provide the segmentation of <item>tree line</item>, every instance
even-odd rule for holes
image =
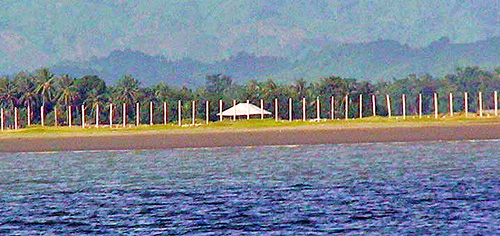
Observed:
[[[390,95],[394,115],[401,114],[401,96],[405,93],[407,100],[407,114],[418,114],[418,96],[422,93],[424,114],[430,114],[433,110],[433,93],[439,94],[439,111],[445,114],[448,108],[448,93],[454,93],[454,110],[463,112],[464,104],[463,100],[465,91],[470,95],[469,110],[474,112],[478,107],[477,96],[480,91],[484,96],[483,101],[485,109],[493,108],[493,92],[500,90],[500,66],[492,71],[483,70],[477,67],[458,68],[452,73],[440,78],[435,78],[427,74],[422,76],[410,75],[404,78],[398,79],[371,81],[335,76],[321,78],[313,82],[300,78],[287,83],[281,83],[273,79],[264,81],[250,80],[243,84],[235,84],[232,78],[223,74],[208,75],[205,79],[205,86],[197,89],[185,87],[178,88],[170,86],[163,81],[150,87],[142,86],[139,80],[129,75],[125,75],[114,84],[108,86],[102,78],[92,75],[75,78],[68,75],[56,76],[49,69],[43,68],[31,73],[21,72],[14,76],[0,78],[0,94],[1,106],[5,111],[7,125],[12,123],[13,111],[16,106],[20,110],[18,119],[26,120],[29,106],[33,123],[40,123],[40,107],[44,106],[47,124],[53,124],[56,109],[59,124],[65,124],[68,106],[75,106],[74,123],[80,122],[80,107],[84,105],[87,116],[94,117],[99,104],[102,123],[109,120],[109,103],[120,107],[126,103],[128,120],[135,120],[135,104],[140,103],[141,121],[149,123],[149,102],[155,104],[154,123],[163,123],[163,102],[167,103],[168,122],[177,122],[177,101],[183,101],[183,119],[190,119],[192,100],[201,105],[196,108],[200,118],[205,116],[204,101],[210,101],[210,120],[217,120],[218,101],[222,99],[225,108],[231,107],[233,100],[243,103],[247,100],[256,105],[260,105],[260,99],[264,99],[264,109],[274,112],[274,99],[278,99],[279,116],[283,119],[289,119],[289,97],[293,100],[293,119],[302,119],[302,98],[307,101],[307,117],[311,118],[316,117],[316,98],[321,101],[321,113],[325,117],[331,113],[330,100],[334,98],[334,116],[345,117],[345,95],[349,97],[349,117],[359,117],[360,94],[364,94],[363,105],[363,116],[372,115],[370,95],[376,95],[377,115],[387,116],[385,96]],[[115,109],[116,123],[120,121],[121,109]]]

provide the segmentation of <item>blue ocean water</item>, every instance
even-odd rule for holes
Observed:
[[[0,235],[64,234],[110,234],[153,235],[157,234],[188,235],[276,235],[385,234],[392,235],[411,234],[415,235],[430,234],[442,235],[457,234],[494,235],[500,233],[500,141],[462,141],[458,142],[439,142],[331,145],[242,147],[131,151],[72,152],[0,154]]]

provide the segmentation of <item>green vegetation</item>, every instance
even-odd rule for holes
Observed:
[[[38,137],[83,136],[121,135],[126,134],[171,133],[224,132],[246,132],[254,130],[295,129],[339,129],[362,128],[393,127],[413,127],[436,126],[460,126],[473,124],[488,123],[496,123],[500,124],[500,117],[481,117],[473,116],[465,117],[464,114],[451,117],[443,117],[435,120],[433,116],[424,116],[420,118],[417,116],[410,116],[405,119],[401,117],[393,117],[389,118],[379,116],[345,120],[341,119],[331,120],[325,119],[319,122],[311,120],[305,121],[299,120],[295,120],[291,122],[287,120],[280,120],[276,122],[274,119],[252,119],[248,120],[244,119],[234,121],[230,120],[225,120],[221,122],[212,122],[207,125],[204,121],[200,120],[193,126],[190,120],[186,120],[186,124],[179,126],[175,124],[159,125],[128,125],[124,127],[117,125],[112,128],[108,126],[102,126],[98,128],[91,126],[84,129],[78,126],[71,127],[63,126],[46,126],[34,125],[24,129],[12,130],[8,130],[4,131],[0,138]]]
[[[454,74],[450,74],[442,78],[433,78],[429,75],[418,77],[412,74],[406,78],[387,81],[371,82],[333,76],[320,79],[316,82],[310,83],[303,79],[298,79],[288,84],[280,84],[271,79],[264,81],[251,80],[244,84],[234,84],[232,78],[221,74],[206,76],[206,86],[196,89],[184,87],[178,88],[171,87],[162,81],[151,87],[142,87],[140,82],[130,75],[126,75],[114,85],[107,85],[104,80],[96,76],[84,76],[80,78],[73,78],[68,75],[56,76],[47,69],[39,69],[32,74],[23,72],[19,73],[13,78],[0,78],[0,93],[1,107],[5,112],[4,124],[8,129],[14,126],[14,106],[19,110],[18,118],[20,127],[26,127],[29,107],[31,124],[41,124],[41,113],[40,106],[44,106],[45,125],[53,127],[56,114],[59,126],[68,126],[68,106],[71,106],[72,124],[76,127],[68,128],[52,128],[35,126],[18,132],[47,132],[97,132],[93,129],[77,130],[81,122],[81,106],[85,107],[86,124],[95,124],[96,111],[99,104],[99,123],[104,125],[109,124],[110,103],[114,104],[113,123],[121,127],[122,117],[122,104],[126,105],[127,123],[135,124],[135,104],[140,103],[140,120],[142,124],[150,124],[149,105],[152,102],[154,110],[153,124],[163,124],[164,115],[163,103],[167,108],[167,118],[169,125],[121,129],[120,132],[151,130],[180,129],[176,126],[178,118],[177,102],[182,100],[182,119],[185,124],[191,117],[192,101],[196,101],[196,112],[198,119],[206,116],[205,101],[210,101],[210,121],[217,121],[218,101],[223,100],[225,110],[235,100],[240,102],[248,100],[257,105],[263,100],[265,109],[274,112],[274,99],[278,99],[279,119],[289,120],[289,98],[292,98],[293,112],[293,120],[302,120],[302,99],[306,100],[306,114],[308,118],[316,118],[316,98],[320,101],[320,110],[323,119],[330,119],[331,109],[331,98],[334,98],[334,116],[341,119],[345,118],[346,94],[349,99],[348,118],[360,117],[359,111],[360,95],[363,95],[363,118],[372,116],[372,106],[371,95],[376,95],[376,112],[378,116],[387,116],[386,95],[391,97],[392,116],[402,116],[402,94],[406,95],[407,113],[408,120],[418,112],[418,95],[422,94],[423,114],[433,116],[433,94],[438,93],[438,109],[441,116],[449,112],[448,93],[454,93],[453,106],[455,112],[462,112],[464,108],[464,92],[468,92],[469,110],[472,113],[478,110],[478,93],[482,91],[483,109],[493,109],[493,92],[500,89],[500,67],[491,72],[482,70],[476,67],[457,68]],[[206,127],[266,127],[302,125],[309,122],[295,121],[291,124],[286,122],[274,122],[273,120],[257,121],[219,122],[212,123]],[[388,122],[387,119],[377,118],[361,119],[359,122]],[[333,124],[342,124],[342,121],[337,121]],[[393,117],[390,122],[399,120]],[[197,123],[204,123],[203,119]]]

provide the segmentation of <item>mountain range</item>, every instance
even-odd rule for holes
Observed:
[[[189,58],[177,60],[170,60],[162,56],[154,56],[128,49],[124,50],[115,50],[108,55],[100,58],[95,57],[85,61],[64,61],[55,65],[50,69],[57,74],[62,74],[66,73],[76,77],[87,75],[98,75],[108,83],[113,83],[124,75],[131,75],[139,79],[145,85],[152,85],[164,80],[169,85],[179,86],[198,87],[204,85],[205,76],[213,74],[224,74],[232,77],[236,83],[243,83],[249,79],[264,80],[271,78],[278,81],[284,81],[302,78],[311,81],[319,78],[333,75],[370,80],[401,78],[413,74],[421,75],[427,73],[437,77],[454,72],[455,68],[469,66],[479,66],[485,69],[492,69],[500,64],[500,37],[495,37],[471,43],[451,43],[448,38],[444,37],[426,46],[419,48],[414,48],[392,40],[380,40],[368,43],[340,44],[325,45],[319,49],[301,48],[296,50],[293,56],[284,57],[270,56],[258,56],[244,52],[240,52],[226,59],[209,63]]]
[[[445,50],[453,50],[475,45],[478,41],[500,36],[500,1],[496,0],[304,0],[297,1],[283,0],[147,0],[95,0],[73,1],[49,0],[38,1],[26,0],[1,0],[0,7],[0,75],[9,74],[59,64],[63,61],[89,62],[98,64],[107,58],[123,59],[136,56],[149,62],[148,68],[121,68],[112,74],[107,67],[74,65],[86,69],[97,69],[110,78],[119,72],[130,71],[160,78],[192,78],[213,71],[227,70],[236,77],[240,75],[248,77],[273,75],[287,77],[303,76],[310,77],[333,73],[364,77],[384,77],[424,69],[411,62],[420,57],[432,61],[434,57],[448,56]],[[249,60],[253,57],[258,62],[268,64],[267,60],[280,64],[269,70],[258,71],[252,74],[245,70],[238,72],[233,70],[234,60]],[[448,36],[450,41],[435,55],[424,50],[432,43],[439,40],[441,36]],[[372,59],[388,63],[401,63],[393,72],[389,65],[372,63]],[[152,73],[152,68],[159,68],[155,63],[166,64],[162,70]],[[145,64],[140,61],[125,65],[129,67]],[[165,57],[147,59],[151,54]],[[402,49],[403,54],[388,54]],[[251,69],[252,64],[237,66]],[[377,68],[364,68],[365,63]],[[140,52],[146,55],[136,55],[131,52]],[[444,67],[439,70],[449,70]]]

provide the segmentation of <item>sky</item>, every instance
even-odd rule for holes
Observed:
[[[61,61],[80,61],[105,56],[114,50],[132,49],[152,55],[161,55],[172,60],[189,57],[207,62],[223,59],[242,51],[258,55],[291,56],[295,50],[311,47],[326,47],[340,43],[352,43],[367,42],[383,39],[390,39],[415,47],[422,47],[444,36],[449,37],[453,43],[472,42],[500,35],[500,1],[494,0],[345,0],[214,0],[192,1],[151,0],[143,1],[108,0],[67,1],[43,0],[1,0],[0,5],[0,74],[9,73],[49,66]]]

